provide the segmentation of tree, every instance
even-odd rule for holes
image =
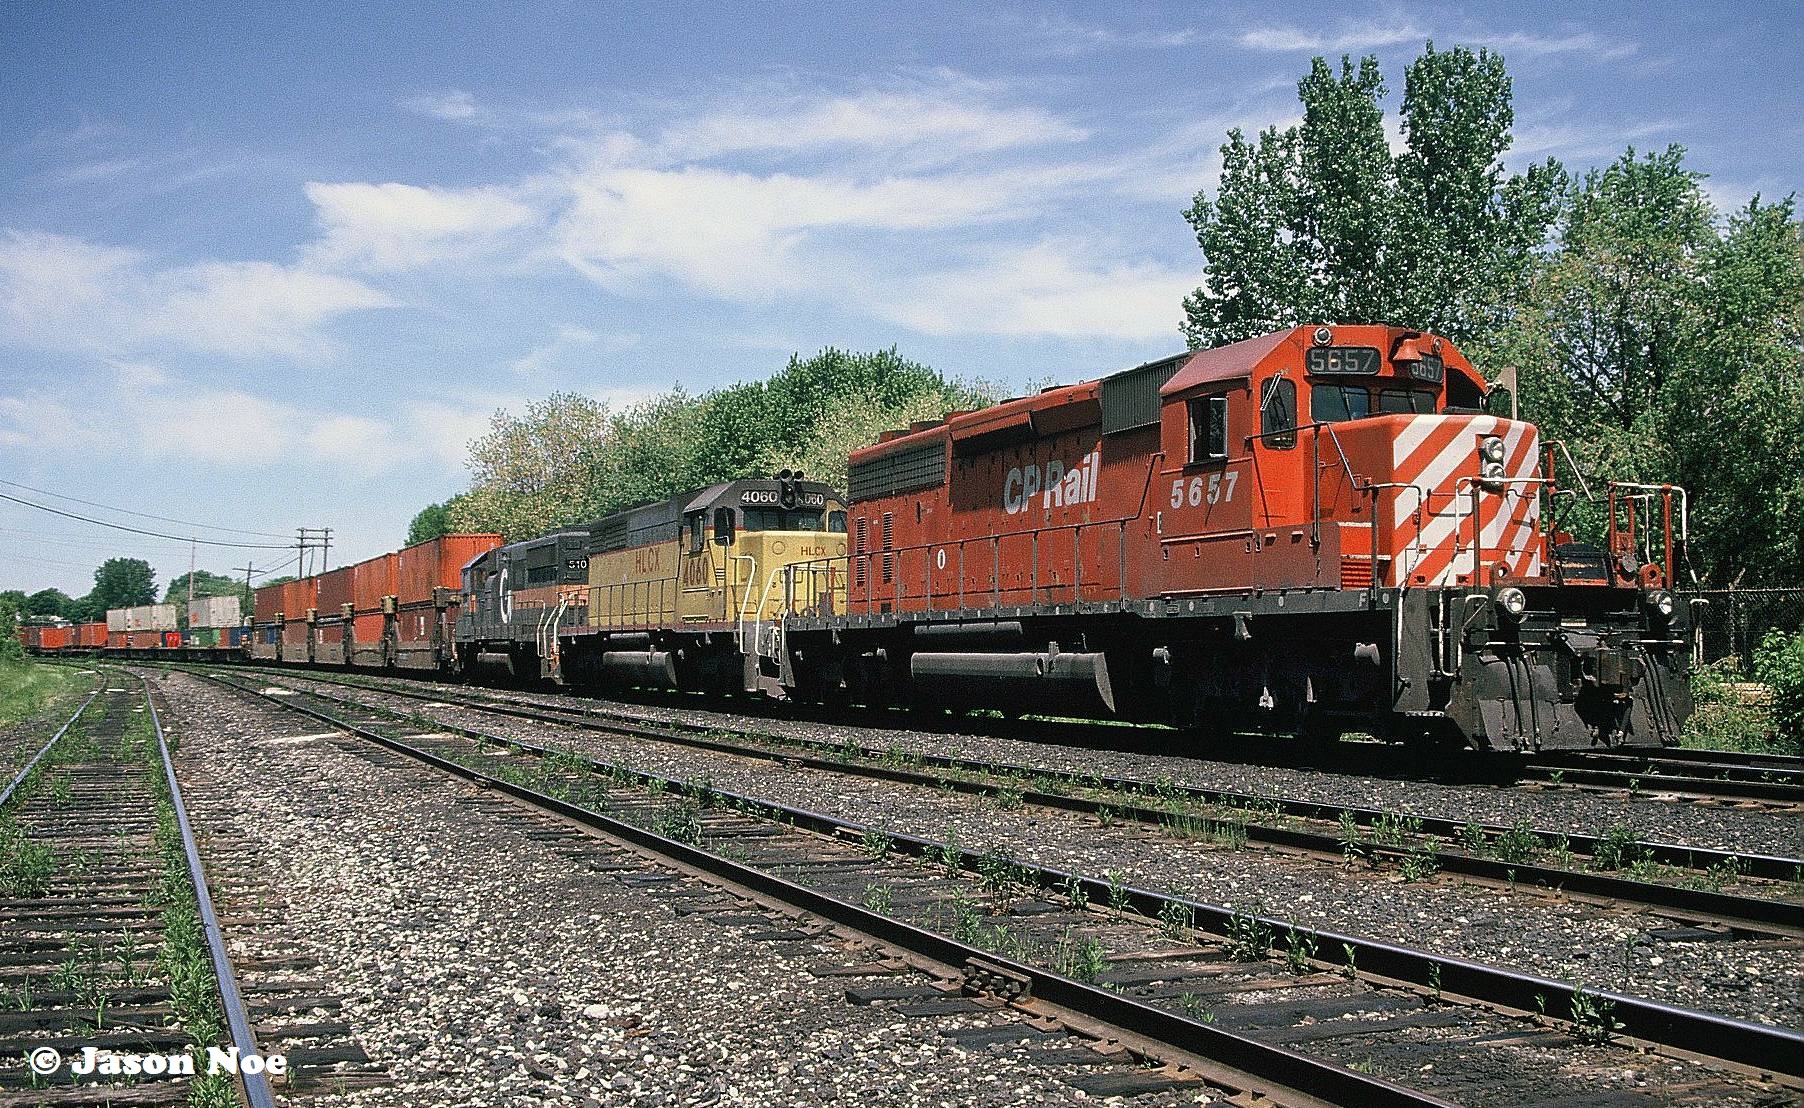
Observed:
[[[1552,249],[1489,344],[1493,358],[1519,366],[1524,414],[1539,424],[1545,438],[1565,441],[1578,462],[1599,478],[1678,483],[1691,491],[1692,566],[1716,583],[1790,582],[1804,558],[1804,390],[1796,370],[1804,356],[1804,233],[1790,199],[1774,205],[1756,201],[1721,225],[1704,194],[1701,175],[1685,167],[1683,149],[1675,146],[1640,157],[1631,149],[1613,164],[1587,174],[1572,190]],[[1602,526],[1598,508],[1580,504],[1567,515],[1571,530],[1594,539]]]
[[[472,445],[472,488],[449,504],[447,524],[459,530],[497,530],[515,540],[714,484],[800,466],[811,476],[843,486],[846,450],[873,442],[878,431],[958,408],[975,408],[991,402],[983,388],[947,381],[928,367],[903,359],[894,349],[859,354],[828,348],[807,359],[796,356],[769,380],[739,383],[694,397],[679,388],[614,414],[584,397],[561,393],[532,406],[523,419],[499,412],[489,434]]]
[[[95,586],[87,599],[104,611],[153,603],[156,597],[154,569],[145,560],[133,558],[112,558],[103,563],[94,573]]]
[[[19,606],[24,594],[16,590],[0,591],[0,666],[16,663],[24,659],[23,647],[18,638],[18,618]]]
[[[405,541],[406,545],[410,546],[443,536],[452,530],[450,522],[452,500],[440,503],[429,504],[415,515],[410,523]]]
[[[1552,160],[1512,177],[1501,166],[1513,119],[1511,85],[1501,57],[1486,50],[1437,52],[1431,43],[1407,70],[1400,119],[1406,150],[1391,156],[1379,103],[1386,91],[1376,58],[1343,59],[1338,74],[1320,57],[1297,88],[1305,111],[1301,125],[1267,130],[1250,144],[1239,130],[1229,131],[1216,198],[1200,191],[1185,214],[1205,255],[1205,282],[1184,301],[1184,332],[1192,348],[1219,345],[1305,322],[1385,322],[1433,330],[1462,342],[1485,333],[1526,278],[1565,184],[1564,174]]]
[[[76,602],[58,589],[49,588],[30,595],[19,610],[23,616],[67,619]]]

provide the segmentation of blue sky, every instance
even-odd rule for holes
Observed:
[[[621,405],[679,383],[692,391],[773,372],[795,351],[893,346],[948,373],[1005,382],[1083,378],[1179,349],[1179,299],[1199,278],[1200,256],[1178,212],[1199,187],[1213,187],[1225,130],[1288,123],[1296,114],[1295,84],[1313,54],[1378,53],[1398,103],[1402,69],[1428,38],[1500,50],[1516,83],[1516,164],[1553,155],[1577,170],[1609,161],[1625,148],[1683,143],[1722,206],[1804,185],[1800,4],[1485,4],[1384,6],[1263,3],[1083,7],[657,4],[320,5],[300,16],[275,5],[11,4],[0,15],[0,479],[182,520],[281,533],[302,525],[336,528],[335,564],[395,547],[415,510],[464,486],[463,447],[495,410],[571,389]],[[114,553],[151,557],[163,581],[187,568],[186,545],[116,534],[0,502],[0,588],[87,590],[97,560]],[[202,568],[280,561],[279,552],[202,551]]]

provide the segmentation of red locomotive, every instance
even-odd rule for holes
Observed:
[[[1212,731],[1255,729],[1326,737],[1348,731],[1521,750],[1674,742],[1689,705],[1687,616],[1671,595],[1674,498],[1684,530],[1681,489],[1611,486],[1609,548],[1585,547],[1552,529],[1558,444],[1541,444],[1534,425],[1486,412],[1486,382],[1446,339],[1384,326],[1309,326],[1170,359],[894,433],[850,457],[850,581],[841,611],[827,586],[844,563],[797,567],[780,650],[784,679],[797,689],[845,689],[854,700],[1088,713],[1168,720]]]

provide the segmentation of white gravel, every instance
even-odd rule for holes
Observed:
[[[938,1032],[1012,1017],[984,1014],[912,1019],[844,1002],[845,980],[811,977],[809,966],[840,960],[814,942],[768,943],[737,938],[736,931],[674,910],[674,898],[631,888],[618,873],[587,869],[559,845],[526,833],[531,824],[484,810],[495,798],[409,766],[379,767],[325,738],[298,738],[316,729],[178,674],[162,681],[171,723],[182,731],[181,772],[237,788],[229,805],[218,788],[196,789],[196,819],[261,856],[262,877],[285,901],[253,935],[231,934],[235,953],[289,951],[318,962],[307,975],[330,983],[360,1044],[395,1080],[388,1086],[308,1097],[308,1104],[411,1106],[769,1104],[1023,1105],[1080,1103],[1085,1097],[1060,1078],[1092,1070],[1033,1062],[1034,1047],[1013,1044],[966,1050]],[[1188,1103],[1199,1095],[1190,1090],[1139,1097],[1135,1104]]]

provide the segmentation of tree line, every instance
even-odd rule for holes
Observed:
[[[119,557],[106,560],[94,573],[94,586],[88,594],[76,599],[53,587],[28,594],[20,590],[0,591],[0,605],[15,621],[64,620],[75,623],[104,621],[108,610],[157,603],[156,570],[144,559]],[[240,579],[197,569],[193,573],[193,598],[239,595],[244,610],[249,612],[251,595]],[[170,580],[161,602],[183,605],[179,615],[185,622],[190,574],[183,573]]]
[[[1211,347],[1306,322],[1381,322],[1446,334],[1489,374],[1515,367],[1522,416],[1565,445],[1589,478],[1679,482],[1692,492],[1690,561],[1706,584],[1796,582],[1804,562],[1804,234],[1791,196],[1718,213],[1681,146],[1623,154],[1608,165],[1576,174],[1549,157],[1512,173],[1506,166],[1514,119],[1512,84],[1502,57],[1492,51],[1428,46],[1404,71],[1395,151],[1385,132],[1386,84],[1376,58],[1315,59],[1298,85],[1302,121],[1256,135],[1227,132],[1220,181],[1183,212],[1203,256],[1202,284],[1181,304],[1181,331],[1191,348]],[[493,530],[515,539],[720,481],[794,467],[844,488],[846,454],[891,427],[994,401],[995,387],[950,379],[891,350],[865,354],[828,349],[811,358],[794,357],[774,376],[692,396],[681,389],[618,411],[578,394],[555,394],[518,416],[500,412],[470,450],[471,487],[413,519],[410,543],[451,530]],[[1599,509],[1580,504],[1567,525],[1582,535],[1598,530]]]

